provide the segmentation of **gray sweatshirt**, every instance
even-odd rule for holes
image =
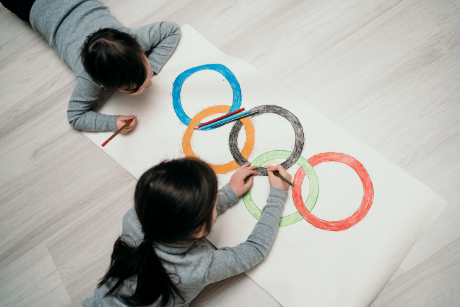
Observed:
[[[177,286],[185,301],[176,296],[176,306],[187,306],[202,290],[206,286],[210,284],[241,273],[253,267],[266,257],[274,241],[287,196],[286,191],[271,187],[266,206],[264,207],[260,218],[246,241],[234,247],[225,247],[215,250],[207,243],[202,240],[198,240],[185,244],[165,244],[154,242],[153,247],[167,271],[176,273],[180,278],[180,282]],[[122,232],[124,238],[132,238],[129,242],[137,247],[143,240],[143,234],[141,225],[133,208],[123,217]],[[102,298],[109,289],[106,284],[100,288],[96,288],[93,297],[87,299],[82,302],[83,307],[108,306],[126,306],[117,295],[106,298]],[[218,191],[217,212],[221,213],[238,200],[235,194],[228,184]],[[122,294],[133,294],[136,286],[135,278],[125,282]],[[167,306],[174,306],[171,300]],[[159,306],[155,302],[152,306]]]
[[[110,13],[109,9],[97,0],[38,0],[33,4],[30,14],[30,22],[34,30],[40,32],[57,52],[61,58],[71,66],[77,78],[77,84],[71,96],[67,113],[69,122],[74,128],[89,131],[117,131],[115,124],[118,115],[105,115],[91,110],[95,101],[102,102],[107,95],[102,95],[103,88],[94,82],[85,71],[81,62],[80,53],[82,46],[88,35],[102,28],[113,28],[136,36],[138,41],[149,60],[153,70],[157,74],[173,52],[178,42],[180,35],[180,28],[177,24],[170,22],[159,22],[143,26],[137,29],[126,28],[116,19]]]

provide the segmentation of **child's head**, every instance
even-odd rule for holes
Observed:
[[[164,306],[177,295],[181,296],[169,273],[164,268],[152,245],[152,241],[168,243],[177,242],[184,242],[201,237],[209,232],[217,215],[216,208],[218,186],[216,175],[210,166],[197,158],[183,158],[163,162],[151,168],[142,175],[137,184],[135,194],[135,210],[144,232],[144,240],[137,247],[120,237],[115,242],[109,269],[98,285],[100,287],[106,284],[109,289],[105,296],[107,297],[117,293],[124,302],[130,305],[150,305],[159,300],[160,305]],[[117,291],[124,286],[124,281],[136,276],[136,289],[132,295],[125,295]]]
[[[149,62],[136,38],[126,33],[110,28],[101,29],[89,35],[88,36],[82,48],[80,55],[85,70],[96,83],[110,90],[118,90],[135,95],[140,94],[143,90],[152,86],[151,79],[153,75],[153,71]]]
[[[218,187],[216,175],[210,166],[201,160],[194,158],[183,158],[163,162],[151,168],[142,175],[137,184],[135,194],[135,209],[144,233],[146,237],[153,241],[172,242],[186,241],[208,234],[217,215],[215,207]]]

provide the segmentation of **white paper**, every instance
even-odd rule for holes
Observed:
[[[182,36],[177,48],[158,76],[153,77],[153,87],[139,96],[116,93],[102,109],[101,114],[138,115],[138,125],[130,134],[118,136],[102,149],[138,179],[145,170],[164,159],[182,157],[182,139],[186,127],[175,114],[171,95],[174,79],[187,69],[206,64],[224,64],[236,77],[242,90],[242,106],[247,110],[260,105],[278,105],[295,114],[302,124],[305,136],[305,143],[302,154],[305,159],[324,152],[340,152],[354,157],[365,167],[373,182],[374,196],[372,206],[363,220],[347,230],[334,232],[316,228],[304,220],[280,228],[274,244],[267,258],[246,274],[284,306],[368,306],[391,277],[416,241],[445,207],[446,202],[434,192],[313,109],[306,103],[265,77],[248,63],[225,55],[189,26],[182,27]],[[363,194],[362,184],[357,174],[349,166],[336,162],[324,162],[314,167],[319,181],[319,196],[312,213],[325,220],[342,220],[353,214],[360,205]],[[233,95],[229,83],[216,71],[200,71],[187,78],[182,87],[181,97],[183,109],[190,118],[210,105],[231,105]],[[270,150],[292,150],[294,143],[294,133],[289,122],[276,114],[263,114],[252,119],[255,129],[255,145],[249,161]],[[256,222],[241,200],[219,217],[208,239],[218,247],[234,246],[246,240]],[[211,164],[222,164],[233,160],[229,150],[228,139],[232,124],[212,131],[195,132],[192,138],[193,151]],[[268,179],[261,176],[256,178],[251,192],[255,202],[262,210],[269,190]],[[112,133],[84,133],[99,147]],[[290,192],[283,215],[296,212]],[[309,184],[307,176],[302,187],[303,200],[308,196]],[[232,172],[219,176],[220,187],[229,181]],[[241,149],[245,141],[244,127],[240,132],[238,142]],[[288,170],[293,177],[298,168],[296,164]]]

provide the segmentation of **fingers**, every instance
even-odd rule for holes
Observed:
[[[282,175],[286,177],[286,176],[290,176],[281,164],[280,164],[273,166],[269,166],[267,170],[271,172],[277,171]]]
[[[236,172],[230,177],[229,185],[237,196],[240,197],[250,189],[254,181],[253,176],[257,176],[259,174],[253,170],[258,167],[254,166],[250,166],[250,163],[246,163],[238,168]]]
[[[241,166],[237,169],[237,172],[243,174],[248,174],[246,175],[257,173],[253,171],[258,167],[256,166],[250,166],[251,163],[249,162]]]
[[[272,172],[276,171],[280,172],[280,171],[284,170],[284,169],[281,164],[276,164],[278,165],[272,165],[267,168],[268,170]]]
[[[124,122],[133,118],[137,118],[136,117],[135,115],[131,115],[127,116],[118,116],[118,118],[116,118]]]
[[[120,132],[124,134],[129,132],[134,129],[134,127],[130,128],[128,127],[124,129]]]
[[[130,115],[132,116],[119,116],[117,119],[117,127],[120,126],[120,129],[124,124],[125,126],[126,122],[132,119],[133,119],[131,123],[120,132],[124,134],[129,132],[132,130],[133,130],[137,123],[137,117],[134,115]]]
[[[271,166],[267,168],[268,175],[270,184],[270,186],[287,191],[288,191],[290,185],[280,178],[279,178],[272,172],[277,172],[282,176],[288,180],[291,181],[292,179],[291,175],[288,173],[286,171],[281,165],[274,165],[276,166]]]
[[[127,130],[128,129],[132,130],[135,126],[137,122],[137,117],[134,117],[132,122],[127,126]]]
[[[239,167],[242,168],[248,167],[254,169],[258,167],[259,166],[250,166],[251,164],[251,162],[248,162]]]
[[[250,177],[249,177],[247,181],[246,181],[244,185],[248,187],[251,187],[252,186],[254,181],[254,177],[252,176]]]
[[[244,178],[245,178],[251,175],[256,176],[259,174],[251,168],[245,168],[240,171],[241,176]]]
[[[238,171],[241,171],[252,167],[249,165],[252,163],[248,162],[244,164],[239,167]]]

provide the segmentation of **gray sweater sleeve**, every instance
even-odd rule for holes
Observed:
[[[157,75],[162,67],[169,58],[175,49],[179,40],[181,32],[180,26],[175,23],[163,21],[165,22],[158,22],[143,26],[135,30],[134,32],[143,50],[147,55],[153,70]]]
[[[218,191],[216,208],[217,210],[217,214],[221,214],[224,211],[230,206],[237,202],[239,198],[237,196],[228,184],[225,185],[225,186]]]
[[[224,247],[212,252],[212,256],[205,279],[207,285],[238,274],[250,269],[263,260],[267,255],[273,243],[279,227],[278,227],[288,193],[286,191],[271,187],[269,196],[266,206],[263,208],[261,216],[247,240],[235,247]]]
[[[94,84],[94,82],[83,77],[77,77],[77,84],[71,96],[69,103],[67,112],[68,120],[72,127],[79,130],[92,131],[117,131],[115,123],[118,115],[106,115],[90,110],[93,105],[102,95],[100,95],[102,88]]]

